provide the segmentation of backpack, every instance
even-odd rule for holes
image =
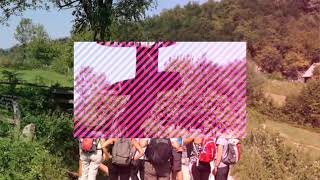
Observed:
[[[225,164],[229,165],[236,164],[240,159],[240,141],[237,139],[230,139],[229,138],[228,143],[224,148],[226,148],[226,156],[222,158],[222,162]]]
[[[114,144],[112,150],[112,163],[121,166],[129,166],[133,157],[135,152],[134,151],[132,143],[130,138],[119,138]]]
[[[198,157],[200,162],[205,162],[209,163],[214,160],[215,155],[216,151],[216,145],[214,140],[212,139],[204,139],[202,145],[203,143],[202,151],[200,152],[199,153]]]
[[[160,165],[164,164],[170,160],[172,159],[172,154],[173,148],[170,139],[166,139],[160,138],[158,139],[151,139],[149,145],[147,146],[146,153],[145,153],[147,158],[152,164],[156,165]]]
[[[92,138],[82,138],[84,139],[80,140],[80,143],[82,151],[86,153],[93,153],[97,151],[97,147],[100,140],[99,138],[99,140]]]
[[[199,161],[209,163],[214,160],[215,155],[216,151],[216,145],[214,140],[212,139],[203,139],[201,144],[202,147],[200,152],[198,151],[194,144],[192,145],[195,147],[193,147],[196,153],[198,158],[197,161]],[[198,165],[198,162],[197,163]]]

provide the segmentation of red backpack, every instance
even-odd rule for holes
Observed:
[[[198,158],[199,156],[199,161],[204,162],[208,162],[208,163],[214,160],[214,159],[216,152],[216,145],[214,139],[210,138],[205,138],[204,140],[203,138],[202,145],[202,150],[203,151],[199,152]]]
[[[96,140],[98,139],[88,138],[84,138],[79,142],[81,143],[81,147],[82,151],[88,153],[92,153],[96,151],[97,149],[97,148],[99,141]]]

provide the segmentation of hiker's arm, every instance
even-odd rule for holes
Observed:
[[[221,161],[222,157],[223,145],[219,144],[218,143],[217,153],[217,157],[215,161],[215,167],[213,171],[214,176],[215,175],[217,171],[217,169]]]
[[[138,142],[134,139],[132,139],[132,143],[137,150],[138,150],[139,154],[133,158],[135,159],[133,160],[137,160],[144,155],[144,153],[142,148]]]
[[[188,144],[192,142],[193,142],[194,138],[184,138],[183,140],[183,144]]]
[[[182,151],[183,150],[181,146],[180,147],[180,143],[176,140],[172,140],[171,143],[173,147],[174,147],[176,151]]]
[[[148,140],[146,139],[142,139],[141,138],[140,143],[139,145],[143,148],[147,146],[148,144]]]
[[[106,160],[110,158],[110,155],[106,147],[101,147],[102,148],[104,160]],[[103,137],[101,140],[101,146],[106,142],[106,141]]]
[[[110,138],[107,140],[103,143],[102,142],[102,147],[103,149],[107,147],[109,145],[115,142],[116,140],[116,138]]]

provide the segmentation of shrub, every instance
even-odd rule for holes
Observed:
[[[78,146],[76,142],[73,137],[73,122],[71,117],[72,116],[64,113],[41,114],[37,115],[33,115],[29,113],[23,118],[22,124],[26,125],[33,122],[36,126],[36,134],[37,140],[43,144],[47,148],[49,152],[57,155],[63,158],[64,163],[72,167],[77,162],[73,161],[78,158]]]
[[[263,76],[257,72],[255,70],[255,66],[252,62],[248,61],[248,67],[247,72],[248,76],[247,81],[247,89],[248,101],[248,105],[260,105],[262,100],[264,99],[263,90],[263,85],[265,82],[265,80]]]
[[[3,122],[0,120],[0,137],[3,137],[8,136],[11,128],[10,124]]]
[[[283,140],[278,133],[273,132],[269,129],[261,129],[252,130],[242,144],[242,154],[241,159],[238,164],[234,166],[233,171],[234,174],[241,179],[310,179],[320,179],[320,174],[318,173],[320,170],[320,159],[316,160],[311,160],[307,159],[299,149],[294,149],[285,144]]]
[[[5,138],[0,140],[0,179],[32,180],[43,179],[66,179],[66,173],[62,166],[60,159],[53,155],[48,152],[44,147],[39,144],[35,142],[25,142],[20,140],[16,140]]]
[[[320,127],[320,81],[318,80],[313,80],[308,82],[306,87],[303,90],[301,94],[297,96],[293,96],[288,99],[287,105],[284,109],[285,113],[289,114],[289,115],[293,121],[305,124],[308,124],[315,127]]]

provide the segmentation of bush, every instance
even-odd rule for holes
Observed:
[[[289,114],[291,120],[302,124],[306,124],[310,125],[314,127],[320,127],[320,81],[318,80],[313,80],[308,82],[306,87],[303,90],[301,94],[297,96],[293,96],[288,98],[287,105],[284,109],[285,113]]]
[[[0,137],[4,137],[8,136],[11,128],[10,124],[3,122],[0,120]]]
[[[265,82],[265,80],[263,76],[257,72],[255,70],[255,66],[253,62],[248,61],[248,67],[247,72],[248,70],[247,89],[248,101],[248,105],[260,105],[264,98],[263,91],[263,85]]]
[[[73,137],[73,123],[71,115],[63,113],[43,114],[33,115],[29,113],[23,118],[22,125],[24,126],[30,123],[34,123],[36,126],[36,134],[37,140],[43,144],[49,151],[49,152],[57,155],[63,157],[63,161],[69,166],[75,165],[75,161],[78,157],[78,146],[77,142]]]
[[[62,166],[60,159],[53,155],[48,152],[44,147],[39,144],[35,142],[26,142],[19,140],[14,140],[6,138],[0,140],[0,179],[30,180],[47,179],[51,180],[60,179],[66,179],[66,173]]]
[[[319,179],[320,177],[320,159],[316,160],[310,160],[305,157],[299,149],[293,149],[286,145],[281,137],[277,133],[273,132],[269,129],[253,129],[249,134],[242,144],[242,152],[241,159],[238,164],[234,166],[233,171],[234,174],[241,179],[310,179]]]

